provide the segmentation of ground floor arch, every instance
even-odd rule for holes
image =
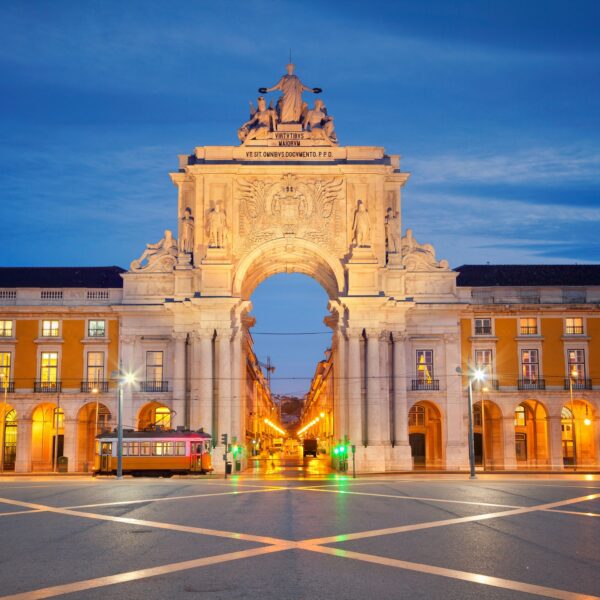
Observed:
[[[482,399],[473,405],[474,444],[476,465],[480,466],[485,470],[503,469],[504,464],[504,451],[503,420],[501,408],[491,400]]]
[[[414,468],[444,468],[444,458],[442,434],[442,417],[441,410],[432,401],[419,401],[411,407],[408,413],[408,434]]]
[[[15,469],[17,442],[17,414],[15,409],[9,404],[5,404],[0,412],[2,425],[0,434],[1,438],[0,462],[3,471],[12,471]]]
[[[47,402],[37,405],[32,413],[32,429],[31,454],[33,471],[49,471],[55,468],[57,458],[63,455],[64,449],[64,411],[56,403]]]
[[[76,470],[81,471],[90,471],[94,460],[95,446],[95,439],[96,435],[109,431],[112,427],[112,416],[109,409],[103,403],[90,402],[81,407],[77,416],[77,448],[76,453],[77,459]]]
[[[514,410],[515,447],[516,463],[518,468],[546,468],[550,463],[548,420],[548,412],[545,406],[536,399],[529,399],[520,403]]]
[[[596,452],[597,454],[595,435],[596,431],[595,414],[592,404],[582,399],[577,399],[564,404],[561,409],[561,434],[563,465],[567,467],[584,467],[596,464]]]
[[[137,429],[141,431],[153,429],[172,429],[172,419],[174,412],[166,405],[156,401],[152,401],[143,405],[138,412],[137,423]]]

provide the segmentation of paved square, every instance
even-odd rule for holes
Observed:
[[[103,479],[49,478],[45,479],[3,478],[0,497],[1,575],[0,599],[34,599],[64,596],[71,598],[141,598],[145,600],[195,595],[210,598],[497,598],[544,597],[578,600],[600,598],[600,482],[596,476],[517,477],[483,476],[472,482],[461,476],[387,476],[355,479],[267,480],[258,478],[210,479]]]

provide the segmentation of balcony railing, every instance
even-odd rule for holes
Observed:
[[[520,335],[537,335],[538,331],[537,326],[520,326]]]
[[[57,393],[61,392],[62,387],[62,383],[59,381],[54,382],[42,381],[34,381],[34,393]]]
[[[14,393],[14,381],[10,381],[6,382],[6,392],[9,393]],[[5,382],[2,380],[0,380],[0,394],[3,394],[5,391]]]
[[[572,379],[566,378],[564,381],[564,389],[567,390],[573,389],[574,390],[592,390],[592,379]]]
[[[581,335],[584,333],[584,329],[582,325],[580,326],[567,326],[566,329],[566,334],[569,335]]]
[[[81,392],[86,393],[103,393],[108,392],[109,388],[109,381],[81,381]]]
[[[476,381],[478,380],[473,381],[472,388],[474,391],[478,391],[499,390],[499,383],[497,379],[489,379],[487,378],[482,381]]]
[[[518,379],[518,390],[545,390],[545,379]]]
[[[491,326],[476,326],[475,329],[475,335],[490,335],[492,334],[492,330]]]
[[[412,391],[439,391],[439,380],[433,379],[429,381],[416,380],[412,380]]]
[[[141,381],[140,384],[140,390],[143,392],[168,392],[168,381]]]

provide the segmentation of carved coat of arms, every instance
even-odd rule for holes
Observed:
[[[336,245],[336,234],[340,229],[340,212],[337,206],[343,185],[343,180],[339,178],[308,180],[301,179],[291,173],[278,180],[238,180],[238,186],[240,213],[240,231],[238,252],[268,240],[286,236],[300,237],[334,249]]]

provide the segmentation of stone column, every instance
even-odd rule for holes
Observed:
[[[20,473],[31,472],[32,462],[32,419],[24,419],[19,417],[17,423],[17,436],[16,455],[15,472]]]
[[[139,373],[143,372],[142,378],[145,378],[144,364],[136,365],[134,360],[135,336],[131,335],[123,335],[121,338],[120,361],[119,368],[124,373],[133,373],[138,374],[138,382],[131,385],[122,385],[123,395],[123,411],[122,415],[124,427],[132,427],[137,430],[138,425],[133,405],[133,390],[139,389]],[[115,406],[114,420],[117,421],[118,401]],[[115,395],[118,396],[118,390],[115,386]]]
[[[394,398],[394,424],[395,444],[392,454],[392,463],[391,468],[395,470],[411,470],[413,465],[408,436],[408,408],[407,390],[408,380],[406,366],[406,348],[407,338],[403,332],[393,332],[393,376]]]
[[[562,442],[562,429],[561,416],[549,416],[547,419],[547,424],[548,438],[550,457],[550,468],[553,470],[564,470]]]
[[[361,329],[352,329],[348,331],[348,366],[346,383],[346,387],[348,414],[348,430],[350,442],[358,447],[362,444],[363,439],[362,430],[362,372],[360,350],[360,345]]]
[[[346,374],[347,376],[346,359],[346,337],[339,327],[336,333],[337,341],[337,352],[333,364],[333,373],[335,390],[334,403],[334,435],[336,439],[343,440],[345,435],[349,436],[348,421],[348,408],[347,385]]]
[[[379,349],[381,331],[375,329],[366,329],[367,341],[366,357],[367,363],[367,401],[366,405],[367,409],[366,415],[367,427],[367,440],[369,445],[377,445],[381,443],[381,413],[380,366],[379,362],[380,356],[380,347]]]
[[[207,330],[203,330],[195,334],[193,338],[194,347],[193,351],[194,369],[194,373],[198,373],[199,382],[197,388],[198,388],[199,398],[192,404],[191,411],[191,425],[192,429],[204,428],[205,432],[209,433],[213,436],[213,424],[214,420],[213,409],[214,392],[213,371],[213,331]]]
[[[182,332],[178,332],[173,334],[174,352],[173,383],[173,409],[175,412],[172,425],[173,427],[186,425],[186,346],[187,334]]]
[[[469,468],[467,431],[464,418],[467,413],[467,400],[462,388],[462,379],[455,369],[461,365],[459,339],[457,335],[445,335],[443,339],[444,343],[446,403],[446,463],[446,469]]]
[[[232,372],[231,367],[231,329],[219,329],[217,333],[218,354],[217,355],[217,380],[218,392],[217,415],[217,425],[215,434],[219,437],[216,442],[220,447],[220,443],[221,434],[226,433],[229,435],[229,440],[231,440],[231,406],[232,402],[231,393],[232,388],[231,383]]]
[[[391,393],[392,391],[390,378],[392,369],[391,363],[392,355],[391,357],[390,331],[382,331],[379,337],[379,389],[380,399],[379,406],[380,410],[379,421],[379,440],[386,446],[391,446],[391,418],[393,410]]]
[[[77,472],[79,469],[77,463],[77,428],[78,422],[76,418],[66,418],[65,415],[64,426],[64,456],[68,457],[68,472]]]
[[[510,415],[502,418],[503,443],[504,453],[504,470],[512,470],[517,468],[516,452],[515,447],[515,438],[514,415]]]
[[[238,444],[245,448],[245,425],[242,418],[242,397],[245,390],[242,379],[242,351],[243,335],[239,327],[233,335],[231,346],[231,368],[230,372],[231,382],[230,386],[231,400],[231,438],[236,437]]]

